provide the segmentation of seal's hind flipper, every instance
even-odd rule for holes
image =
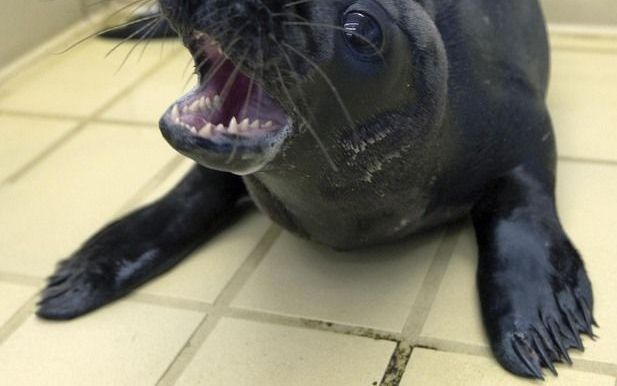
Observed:
[[[43,318],[60,320],[73,318],[88,312],[127,294],[133,289],[174,266],[194,249],[227,224],[234,218],[239,200],[248,194],[240,177],[195,166],[171,192],[161,199],[109,225],[96,234],[68,259],[60,263],[43,292],[37,315]]]
[[[543,378],[542,366],[557,374],[553,362],[571,362],[568,352],[570,348],[583,350],[580,334],[584,333],[593,336],[592,326],[595,322],[592,315],[593,299],[591,285],[580,257],[564,232],[558,219],[552,191],[553,183],[543,184],[520,168],[494,182],[484,197],[474,209],[473,216],[479,247],[478,285],[480,294],[484,322],[493,351],[500,363],[508,370],[519,375],[532,378]]]

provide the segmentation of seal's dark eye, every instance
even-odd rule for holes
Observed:
[[[377,54],[382,47],[384,39],[382,29],[375,19],[364,13],[356,11],[352,11],[344,15],[343,23],[343,27],[346,31],[345,36],[350,46],[360,54],[371,56]]]

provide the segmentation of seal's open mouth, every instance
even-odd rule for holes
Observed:
[[[161,125],[163,133],[173,146],[206,166],[237,172],[246,172],[233,166],[229,167],[217,165],[221,158],[208,159],[205,150],[219,154],[234,153],[226,158],[226,163],[230,164],[235,159],[243,160],[245,165],[250,158],[253,164],[243,166],[253,169],[270,161],[274,154],[275,148],[285,137],[290,125],[289,117],[275,99],[270,96],[253,79],[242,72],[223,52],[219,43],[205,33],[195,31],[185,42],[195,61],[200,80],[199,85],[172,105],[162,118]]]

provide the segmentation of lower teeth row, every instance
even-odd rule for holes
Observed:
[[[248,118],[240,121],[235,117],[232,118],[228,126],[221,124],[215,125],[209,122],[205,123],[202,127],[198,128],[182,121],[181,116],[181,111],[185,114],[207,112],[214,110],[219,110],[222,106],[222,101],[220,96],[217,95],[212,98],[207,98],[203,96],[189,105],[185,106],[181,110],[178,104],[174,105],[172,109],[171,116],[174,122],[190,131],[194,134],[198,134],[201,136],[209,136],[216,132],[232,134],[241,134],[253,130],[263,129],[266,130],[273,128],[273,121],[262,122],[259,120],[252,121]]]
[[[268,121],[263,124],[260,120],[250,121],[248,117],[240,122],[233,116],[228,126],[221,124],[215,125],[208,122],[202,128],[197,128],[181,121],[177,122],[176,123],[190,131],[194,134],[198,134],[205,137],[210,136],[216,132],[220,133],[237,134],[245,133],[251,130],[255,130],[262,129],[267,130],[273,128],[273,121]]]

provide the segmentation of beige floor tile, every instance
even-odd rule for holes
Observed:
[[[573,51],[557,49],[553,51],[552,68],[552,78],[549,96],[549,104],[555,127],[560,156],[609,160],[617,161],[617,92],[617,50],[613,53],[598,53],[591,51]]]
[[[0,182],[25,165],[32,160],[49,146],[65,134],[76,125],[76,122],[68,121],[48,120],[36,118],[28,118],[0,115],[0,137],[2,140],[0,143]]]
[[[475,234],[470,224],[460,235],[452,257],[445,275],[441,282],[439,290],[428,317],[423,327],[421,336],[425,338],[434,338],[472,344],[487,345],[480,316],[480,307],[476,284],[477,250]]]
[[[170,296],[182,299],[213,303],[228,281],[258,243],[271,224],[270,220],[256,211],[252,211],[244,217],[196,251],[167,275],[161,277],[143,287],[140,292],[157,295]],[[144,205],[164,195],[193,167],[194,163],[188,159],[181,162],[179,166],[153,190],[138,202],[137,206]]]
[[[183,346],[204,316],[198,312],[171,309],[132,302],[123,302],[72,322],[60,323],[49,323],[31,317],[0,346],[0,372],[3,384],[15,386],[48,385],[76,386],[89,385],[154,385]]]
[[[178,154],[177,155],[179,162],[178,166],[162,181],[151,191],[146,194],[138,203],[138,205],[144,205],[152,202],[162,197],[172,189],[191,169],[195,164],[193,161]]]
[[[28,301],[38,290],[34,288],[10,283],[0,282],[0,327],[10,319],[18,309]]]
[[[400,386],[424,385],[455,386],[489,386],[544,385],[577,386],[587,385],[602,386],[614,386],[615,379],[608,376],[581,372],[568,369],[560,370],[559,377],[547,375],[546,382],[538,382],[515,377],[504,370],[492,359],[461,354],[457,354],[420,349],[415,349]]]
[[[160,169],[175,155],[154,130],[111,125],[92,125],[82,131],[26,175],[14,185],[6,185],[0,189],[0,270],[28,275],[45,276],[50,273],[55,263],[76,248],[86,237],[99,228]]]
[[[89,116],[154,66],[161,64],[166,55],[179,48],[179,43],[171,43],[163,52],[153,45],[141,56],[141,49],[137,48],[123,67],[121,65],[132,46],[129,42],[105,58],[105,55],[118,43],[96,39],[92,39],[64,54],[52,55],[16,74],[14,78],[0,86],[5,96],[0,99],[0,109],[28,112],[35,112],[69,116]]]
[[[170,296],[185,299],[210,303],[214,302],[229,280],[259,242],[271,223],[264,215],[253,211],[247,217],[232,225],[232,227],[208,242],[171,272],[146,286],[141,291],[150,294]]]
[[[561,162],[559,166],[558,203],[562,220],[565,228],[569,233],[585,259],[594,287],[596,301],[595,314],[602,327],[596,333],[601,337],[595,343],[585,339],[586,353],[573,355],[588,360],[617,364],[617,313],[613,294],[617,293],[617,260],[614,253],[614,231],[617,227],[617,206],[614,201],[617,196],[617,167],[568,162]],[[487,344],[482,327],[475,281],[475,270],[477,263],[477,249],[471,228],[463,234],[460,239],[422,332],[424,338],[434,338],[486,346]]]
[[[617,167],[563,162],[559,174],[560,182],[558,193],[562,221],[584,258],[594,287],[595,303],[595,316],[601,327],[595,332],[601,337],[595,342],[587,342],[584,359],[593,360],[617,364],[617,305],[614,298],[617,293],[617,262],[615,251],[615,231],[617,227]]]
[[[110,109],[103,113],[102,118],[125,121],[133,121],[152,124],[156,126],[163,113],[172,103],[196,84],[195,77],[191,76],[193,70],[192,59],[188,51],[180,51],[172,60],[133,90],[117,101]]]
[[[324,386],[331,385],[341,386],[372,385],[380,382],[396,344],[390,342],[287,327],[269,325],[241,320],[223,319],[193,359],[176,385],[198,385],[221,386],[233,385],[274,386],[281,385]]]
[[[304,241],[285,233],[277,242],[233,303],[237,307],[303,317],[398,332],[402,329],[441,239],[440,233],[414,238],[410,241],[353,253],[340,253],[314,243]]]

